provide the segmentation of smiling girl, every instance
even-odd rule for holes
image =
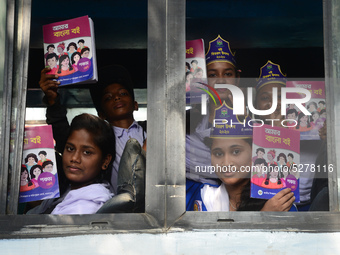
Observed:
[[[250,198],[250,172],[245,170],[245,167],[251,166],[252,160],[252,139],[238,139],[208,138],[206,142],[211,144],[211,164],[217,169],[216,174],[221,181],[221,185],[198,184],[187,179],[187,210],[208,211],[289,211],[291,208],[295,199],[294,195],[289,188],[281,191],[268,201]],[[199,187],[198,193],[196,188]]]
[[[74,73],[75,71],[70,62],[70,60],[67,54],[66,55],[62,55],[59,59],[59,67],[57,72],[58,76],[65,76]]]

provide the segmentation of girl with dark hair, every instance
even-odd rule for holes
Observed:
[[[31,167],[37,164],[38,160],[37,156],[33,153],[29,153],[25,158],[25,164],[26,166],[28,171],[30,171]]]
[[[43,169],[41,165],[35,165],[31,167],[30,172],[31,179],[32,183],[36,186],[34,187],[39,187],[38,178],[41,173],[43,173]]]
[[[300,112],[298,116],[298,123],[296,127],[296,131],[297,130],[301,132],[303,132],[311,130],[313,127],[310,125],[308,116],[307,116],[302,112]]]
[[[273,189],[279,189],[284,187],[281,179],[282,177],[282,175],[279,167],[273,164],[269,166],[268,170],[267,177],[264,182],[262,186],[266,188]]]
[[[25,165],[22,165],[21,169],[20,186],[20,192],[23,192],[31,190],[35,188],[35,186],[31,181],[29,177],[28,171]]]
[[[65,76],[74,73],[75,71],[70,62],[68,55],[62,55],[59,59],[59,67],[57,72],[58,76]]]
[[[291,208],[295,199],[294,195],[290,189],[285,189],[277,193],[273,198],[266,200],[255,199],[250,197],[250,171],[246,171],[247,167],[251,168],[252,162],[252,152],[252,139],[237,139],[209,138],[211,145],[211,165],[215,167],[216,174],[222,183],[219,186],[215,185],[201,184],[198,195],[192,193],[190,189],[195,187],[193,181],[187,180],[187,210],[208,211],[289,211]]]
[[[66,191],[60,198],[56,199],[44,200],[41,205],[29,211],[28,214],[40,213],[63,214],[89,214],[96,213],[99,208],[108,200],[113,196],[110,186],[112,163],[115,157],[115,137],[112,129],[108,123],[100,118],[90,114],[82,114],[75,117],[71,124],[62,158],[62,163],[64,172],[67,179],[66,183],[68,187]]]
[[[77,48],[78,48],[76,44],[77,43],[71,42],[70,42],[67,47],[67,52],[70,59],[71,59],[73,53],[77,52]]]
[[[78,71],[78,63],[81,58],[81,54],[78,52],[74,52],[71,57],[72,67],[74,68],[75,72]]]

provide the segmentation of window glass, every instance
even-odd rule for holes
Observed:
[[[324,78],[323,18],[322,1],[296,3],[292,1],[285,2],[213,1],[187,1],[186,17],[186,64],[187,80],[191,79],[190,88],[187,87],[187,103],[190,108],[186,144],[187,202],[187,210],[229,211],[242,210],[258,211],[262,208],[273,210],[266,201],[282,190],[289,188],[294,192],[296,209],[300,211],[317,210],[329,210],[328,195],[328,169],[333,167],[327,160],[326,124],[326,90]],[[202,62],[202,54],[198,54],[199,46],[195,39],[203,39],[206,62]],[[247,107],[244,117],[237,117],[238,112],[246,103]],[[291,205],[291,193],[284,194],[285,201]],[[229,84],[229,87],[218,87],[218,84]],[[303,100],[305,94],[312,97],[308,100]],[[243,169],[249,172],[233,174]],[[203,76],[196,76],[201,68]],[[252,197],[261,199],[249,199],[249,192]],[[294,89],[301,94],[291,93]],[[242,162],[242,156],[249,160]]]
[[[30,56],[28,76],[28,87],[26,111],[26,125],[41,125],[46,124],[46,104],[41,101],[44,95],[39,86],[40,73],[46,64],[44,60],[44,54],[60,53],[58,47],[62,49],[64,53],[70,54],[73,40],[60,38],[60,42],[55,43],[53,53],[48,53],[43,41],[43,25],[75,18],[87,15],[93,20],[95,36],[95,48],[89,49],[96,52],[98,70],[109,65],[121,65],[127,70],[134,88],[135,99],[139,104],[139,111],[133,111],[134,120],[139,121],[146,120],[146,109],[147,105],[146,94],[146,77],[147,17],[147,1],[135,1],[127,4],[122,2],[102,1],[100,5],[91,1],[72,1],[72,6],[66,1],[59,2],[60,6],[68,6],[61,12],[52,12],[47,15],[45,8],[45,2],[38,0],[32,2],[32,15],[30,47],[29,52]],[[82,113],[98,114],[93,104],[89,90],[94,84],[88,85],[75,85],[60,87],[58,91],[60,98],[60,102],[67,110],[67,119],[69,123],[76,116]],[[113,164],[113,179],[117,182],[118,160],[122,156],[124,145],[117,137],[117,155],[116,160]],[[143,144],[146,135],[139,125],[137,134],[130,134],[131,138],[140,135],[139,143]],[[118,76],[116,69],[109,73],[107,68],[106,76],[114,75]],[[58,145],[61,137],[55,133],[55,139]],[[76,37],[75,44],[78,50],[81,46]],[[57,176],[62,184],[63,173]],[[36,149],[33,153],[38,154],[42,149]],[[59,163],[57,171],[62,171],[62,167]],[[98,80],[105,80],[102,73]],[[50,114],[49,117],[53,123],[54,116]],[[63,148],[57,147],[57,151],[62,152]],[[32,192],[40,187],[36,185]],[[26,205],[26,209],[35,206]],[[38,161],[43,159],[36,155]],[[117,192],[115,183],[113,190]],[[127,79],[120,81],[125,84]],[[62,64],[57,62],[58,68]],[[63,193],[62,186],[59,192]],[[110,119],[105,119],[112,124]],[[32,179],[31,172],[28,176]],[[82,6],[81,9],[75,6]]]

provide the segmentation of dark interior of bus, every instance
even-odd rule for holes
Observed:
[[[295,1],[291,0],[281,1],[264,1],[232,0],[226,1],[186,0],[186,40],[193,40],[203,37],[206,49],[211,40],[215,39],[218,34],[230,43],[232,50],[236,52],[236,56],[239,67],[242,71],[242,77],[258,77],[260,67],[270,60],[281,65],[282,71],[290,78],[300,78],[304,77],[317,78],[324,77],[323,28],[323,22],[322,1]],[[147,1],[134,0],[130,1],[85,0],[79,1],[57,1],[61,11],[49,10],[50,3],[40,0],[32,0],[32,9],[28,78],[28,94],[27,107],[34,107],[41,106],[40,94],[36,96],[39,85],[40,71],[44,66],[42,57],[45,51],[43,47],[42,25],[86,15],[93,19],[95,28],[97,63],[98,67],[113,64],[121,64],[129,70],[136,88],[147,88],[147,22],[148,8]],[[74,100],[80,106],[90,104],[81,100]]]

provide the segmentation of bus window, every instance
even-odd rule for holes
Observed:
[[[134,96],[138,104],[138,110],[133,112],[134,117],[129,117],[132,123],[135,119],[139,131],[129,135],[138,139],[142,146],[147,134],[138,123],[147,119],[147,100],[146,96],[147,90],[147,18],[147,1],[143,1],[130,5],[115,2],[105,1],[100,5],[87,2],[78,3],[85,8],[68,8],[61,12],[56,12],[52,15],[48,15],[42,10],[45,4],[40,1],[32,1],[32,17],[29,53],[30,57],[28,75],[28,86],[25,125],[37,125],[46,124],[46,111],[50,108],[43,99],[44,94],[39,86],[40,74],[45,65],[43,57],[47,50],[43,43],[43,25],[88,15],[94,21],[95,42],[97,61],[97,66],[101,75],[99,79],[103,80],[103,67],[119,65],[126,69],[130,76],[134,87]],[[76,116],[82,113],[87,113],[98,115],[97,111],[93,104],[89,91],[95,84],[75,85],[61,87],[57,90],[60,97],[60,104],[67,109],[67,119],[69,123]],[[112,184],[114,192],[117,193],[117,173],[119,165],[119,160],[122,155],[125,144],[119,141],[129,138],[117,138],[117,157],[113,164]],[[57,46],[64,45],[64,52],[71,52],[71,45],[76,47],[75,52],[80,45],[77,38],[70,39],[62,38],[55,46],[54,53],[57,53]],[[22,214],[36,204],[19,203],[18,213]],[[29,153],[35,153],[37,160],[42,160],[39,155],[41,149],[36,149]],[[56,111],[49,111],[48,119],[55,118]],[[63,173],[59,174],[59,184],[62,183]],[[113,76],[115,71],[113,70],[105,75]],[[55,132],[57,147],[60,140]],[[29,177],[33,182],[36,178],[29,173]],[[25,193],[33,192],[40,187],[38,184],[33,190]],[[61,6],[68,6],[67,2],[60,2]],[[62,154],[63,148],[58,147],[58,152]],[[24,151],[23,159],[27,156],[28,151]],[[62,171],[60,164],[57,171]],[[122,79],[118,77],[113,80]],[[124,127],[114,126],[122,129]],[[116,76],[121,75],[116,72]]]
[[[267,206],[283,195],[283,201],[299,211],[318,211],[329,210],[328,195],[328,171],[333,168],[334,162],[327,161],[327,142],[326,119],[329,113],[326,108],[328,97],[326,91],[324,62],[322,1],[307,6],[303,4],[297,6],[292,1],[288,3],[249,3],[246,8],[242,7],[242,3],[234,1],[211,3],[199,1],[187,1],[186,26],[186,39],[187,43],[186,64],[187,77],[191,77],[191,83],[186,95],[190,100],[186,147],[187,210],[199,211],[274,210],[286,210],[286,207],[275,208]],[[297,94],[285,94],[285,89],[300,89],[310,95],[310,99],[305,100]],[[203,38],[205,59],[197,54],[200,49],[193,40]],[[205,79],[195,76],[197,69],[202,69]],[[283,142],[288,138],[293,141],[300,140],[296,144]],[[275,195],[288,187],[292,191]],[[235,113],[246,105],[247,109],[241,113]],[[249,160],[241,160],[246,153]],[[216,84],[229,84],[223,88]],[[239,173],[243,169],[248,173]],[[304,18],[299,14],[304,11]],[[274,95],[273,88],[278,90]],[[244,115],[239,119],[237,114]],[[294,204],[291,196],[295,197]]]

